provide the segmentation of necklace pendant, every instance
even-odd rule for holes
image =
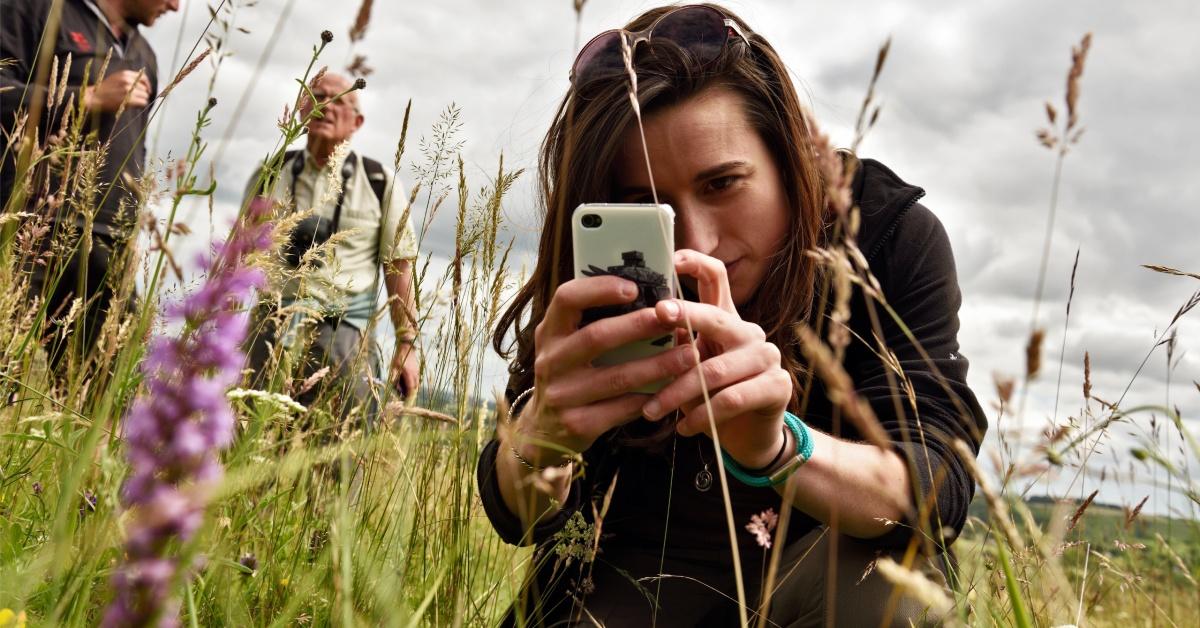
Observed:
[[[701,492],[706,492],[712,487],[713,477],[706,464],[703,469],[697,473],[694,479],[694,485],[697,490]]]

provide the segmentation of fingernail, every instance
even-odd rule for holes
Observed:
[[[643,406],[642,413],[647,419],[652,421],[656,421],[660,418],[662,410],[661,405],[657,400],[652,400]]]
[[[634,298],[637,294],[637,287],[633,283],[627,282],[623,282],[620,293],[622,297],[627,298]]]
[[[664,301],[663,305],[665,312],[669,318],[674,319],[679,315],[680,309],[676,303],[672,301]]]

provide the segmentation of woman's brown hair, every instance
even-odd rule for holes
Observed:
[[[788,235],[758,290],[739,311],[743,318],[759,324],[782,352],[783,367],[796,378],[802,367],[795,355],[793,324],[807,320],[812,311],[817,269],[804,253],[818,245],[823,229],[824,192],[804,110],[786,68],[771,45],[750,30],[741,19],[720,5],[706,4],[739,23],[750,43],[733,34],[717,59],[702,65],[672,42],[657,38],[637,46],[633,60],[638,79],[638,99],[644,116],[682,102],[711,87],[721,85],[740,95],[749,121],[763,139],[779,167],[792,211]],[[533,385],[534,333],[558,285],[573,277],[570,214],[580,203],[610,202],[613,192],[613,167],[627,130],[637,123],[629,98],[629,76],[623,75],[572,87],[562,101],[540,151],[538,172],[543,220],[536,267],[501,318],[493,335],[493,347],[506,359],[512,355],[512,346],[505,342],[510,329],[515,330],[516,359],[510,362],[509,400]],[[624,26],[627,31],[642,31],[675,5],[651,9]]]

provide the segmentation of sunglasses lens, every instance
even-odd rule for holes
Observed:
[[[598,35],[585,45],[579,54],[572,69],[572,80],[579,85],[585,84],[597,78],[622,74],[624,67],[624,63],[621,51],[621,34],[619,30],[610,30]]]
[[[722,13],[710,7],[695,5],[677,9],[662,16],[649,29],[649,39],[670,41],[703,65],[714,60],[721,54],[729,36],[729,28]],[[621,49],[621,30],[610,30],[595,36],[580,52],[572,68],[571,80],[578,87],[596,79],[621,75],[625,70]]]
[[[676,10],[662,17],[653,27],[652,38],[670,40],[689,53],[700,63],[706,63],[716,59],[724,47],[728,34],[728,28],[725,24],[723,15],[714,9],[703,6],[691,6]]]

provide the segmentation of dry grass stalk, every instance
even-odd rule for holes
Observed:
[[[1031,332],[1026,349],[1026,376],[1027,380],[1031,380],[1035,378],[1040,370],[1041,362],[1041,345],[1044,339],[1044,330],[1039,328]]]
[[[1067,527],[1067,531],[1070,531],[1074,529],[1082,516],[1088,508],[1093,502],[1098,493],[1098,489],[1092,492],[1080,505],[1070,519]]]
[[[114,120],[120,120],[132,99],[134,91],[132,89],[126,93],[114,116]],[[139,69],[134,81],[135,84],[139,83],[145,76],[145,69]]]
[[[852,380],[841,364],[836,360],[832,351],[807,324],[796,325],[796,331],[802,353],[815,373],[825,383],[830,401],[841,410],[843,414],[863,437],[870,442],[882,448],[888,449],[891,445],[871,406],[859,397],[854,389]]]
[[[1079,46],[1072,48],[1072,65],[1068,74],[1066,90],[1066,102],[1068,118],[1067,125],[1068,132],[1075,128],[1078,121],[1077,103],[1079,95],[1079,80],[1083,73],[1086,57],[1091,45],[1092,34],[1088,32],[1083,38]]]
[[[1002,408],[1010,403],[1015,389],[1015,379],[994,372],[993,377],[996,390]]]
[[[830,318],[830,325],[828,331],[829,344],[833,348],[836,359],[844,355],[844,351],[850,341],[850,302],[852,294],[851,273],[841,264],[832,267],[833,273],[831,279],[834,296],[834,302]]]
[[[963,440],[956,439],[953,444],[954,449],[969,473],[975,480],[988,503],[991,521],[1000,530],[1008,544],[1015,552],[1025,545],[1013,522],[1006,502],[1001,498],[977,464],[974,452]]]
[[[184,281],[182,270],[162,233],[158,227],[158,223],[153,214],[147,212],[144,216],[145,224],[145,228],[152,237],[153,242],[149,250],[153,252],[162,252],[169,266],[176,277],[181,283]]]
[[[55,100],[55,95],[57,88],[58,80],[59,64],[57,55],[55,55],[50,65],[50,76],[47,85],[49,89],[46,98],[48,108],[53,107]]]
[[[359,8],[354,22],[349,31],[349,36],[352,43],[360,41],[365,37],[365,34],[370,22],[371,13],[373,6],[373,0],[364,0]]]
[[[578,50],[580,46],[580,37],[582,17],[582,12],[587,0],[573,0],[573,8],[575,15],[575,27],[574,44],[573,49]]]
[[[1092,384],[1091,381],[1091,374],[1090,353],[1085,350],[1084,365],[1084,370],[1083,393],[1085,401],[1091,399]]]
[[[311,89],[318,85],[325,78],[325,74],[329,72],[329,65],[323,65],[313,76],[308,85]]]
[[[1053,149],[1057,144],[1057,138],[1049,129],[1038,129],[1035,133],[1037,139],[1046,149]]]
[[[54,319],[54,323],[62,328],[60,331],[61,336],[64,338],[68,337],[70,333],[69,327],[76,319],[82,308],[83,303],[81,298],[77,297],[72,299],[70,308],[65,315],[60,318]]]
[[[406,416],[410,416],[443,422],[455,425],[459,425],[459,420],[453,416],[425,408],[407,406],[401,401],[391,401],[385,408],[384,412],[387,419],[392,420]]]
[[[819,167],[826,190],[826,203],[834,216],[843,217],[848,215],[852,206],[852,173],[847,171],[846,163],[839,152],[833,148],[829,137],[816,126],[813,115],[807,117],[810,136],[812,137]]]
[[[1126,512],[1124,526],[1126,530],[1129,530],[1132,526],[1134,522],[1139,515],[1148,499],[1149,495],[1143,497],[1133,509],[1126,509]]]
[[[310,99],[309,94],[311,89],[316,87],[323,79],[328,71],[328,66],[322,66],[308,83],[309,90],[301,90],[295,107],[295,111],[300,111],[309,103]],[[290,113],[285,105],[283,117],[284,121],[290,119]]]
[[[361,54],[356,54],[350,64],[346,67],[346,71],[352,76],[357,77],[367,77],[374,73],[374,68],[368,65],[366,56]]]
[[[1191,571],[1181,557],[1166,541],[1160,534],[1156,532],[1155,536],[1161,546],[1171,558],[1183,577],[1195,588],[1200,588]]]
[[[953,607],[953,602],[946,594],[943,588],[932,581],[922,573],[902,566],[889,557],[879,557],[875,562],[875,567],[880,575],[897,587],[925,605],[933,616],[940,616],[947,615]]]
[[[879,49],[871,79],[857,118],[855,128],[855,136],[851,146],[851,151],[856,152],[862,140],[877,121],[880,111],[880,107],[875,107],[868,119],[867,114],[874,100],[876,86],[889,53],[891,41],[889,37]]]
[[[163,99],[179,84],[189,75],[194,71],[196,67],[208,57],[212,50],[211,48],[206,48],[183,68],[159,95],[159,99]]]
[[[1147,265],[1145,264],[1141,267],[1157,272],[1172,275],[1190,277],[1200,280],[1200,274],[1192,273],[1178,270],[1170,267],[1159,265]]]
[[[56,97],[54,100],[54,106],[62,106],[64,96],[66,93],[67,80],[69,76],[72,60],[72,54],[68,53],[67,57],[63,66],[63,69],[60,75],[60,83],[56,90]],[[71,96],[74,97],[74,92]]]
[[[310,390],[326,377],[330,371],[330,367],[326,366],[318,370],[305,379],[297,393],[297,395],[302,395]]]

